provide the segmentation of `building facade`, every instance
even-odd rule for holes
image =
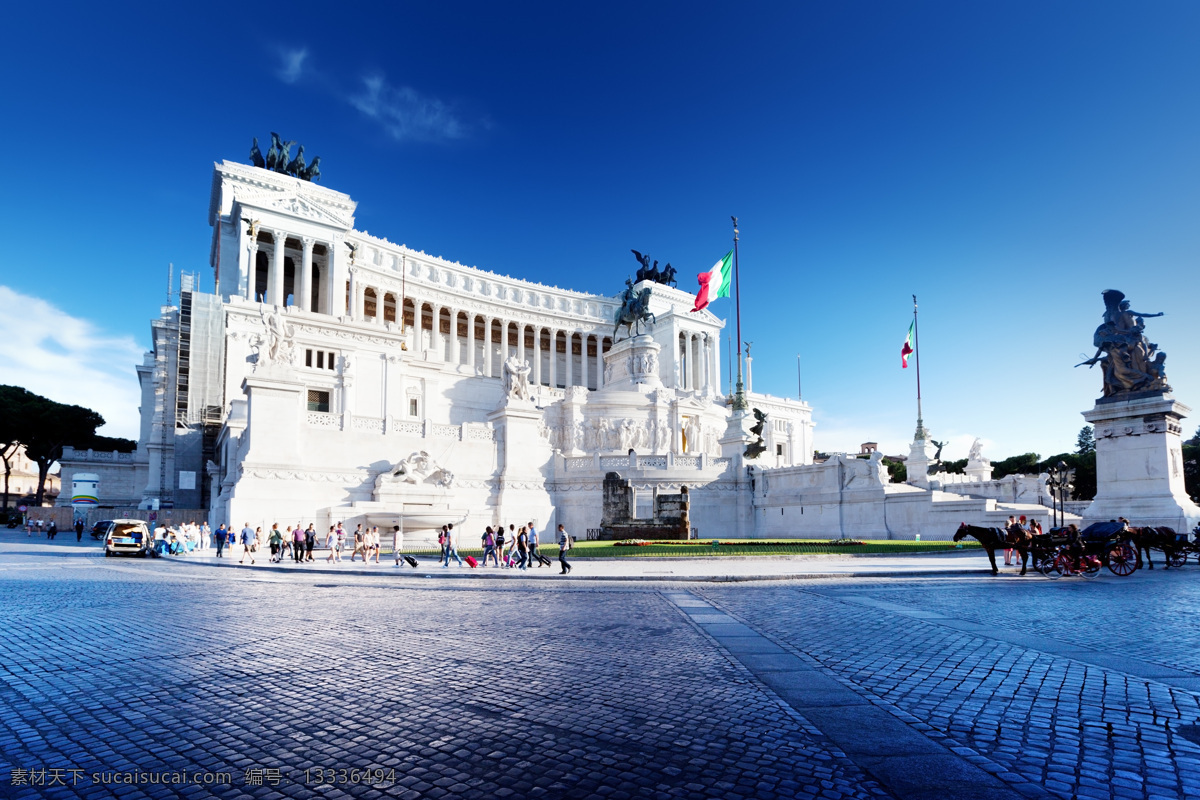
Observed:
[[[698,535],[750,535],[729,497],[747,493],[739,446],[726,442],[731,414],[721,388],[720,319],[707,311],[691,314],[692,294],[646,281],[654,322],[634,337],[612,325],[623,295],[599,296],[521,280],[438,258],[354,229],[355,202],[344,193],[264,169],[224,161],[214,167],[209,209],[214,295],[185,286],[177,306],[164,307],[152,325],[154,346],[137,370],[142,388],[142,429],[127,471],[143,481],[139,503],[207,510],[211,523],[252,524],[401,524],[418,539],[447,521],[474,527],[534,521],[541,530],[561,522],[578,535],[599,527],[602,483],[606,471],[619,470],[649,496],[689,486]],[[812,409],[798,401],[752,394],[750,401],[770,414],[764,437],[770,466],[811,463]],[[81,459],[71,467],[100,474],[92,461]]]

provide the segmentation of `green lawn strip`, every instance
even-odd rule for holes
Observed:
[[[647,545],[631,546],[620,546],[608,541],[578,541],[569,553],[571,558],[669,557],[674,556],[695,557],[801,555],[810,554],[857,555],[868,554],[886,554],[903,555],[923,553],[951,552],[957,549],[978,548],[978,542],[966,541],[959,545],[951,541],[863,540],[856,545],[831,544],[829,540],[777,540],[723,539],[714,547],[710,540],[696,540],[684,542],[655,541]],[[440,560],[440,551],[436,548],[405,549],[404,553],[423,560]],[[483,557],[481,548],[468,548],[457,551],[464,558],[469,555],[479,560]],[[539,551],[550,559],[557,559],[557,545],[542,545]],[[387,558],[391,557],[390,549],[384,551]]]

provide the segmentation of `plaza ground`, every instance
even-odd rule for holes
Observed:
[[[7,632],[0,642],[0,794],[21,797],[607,797],[1182,798],[1200,794],[1200,567],[1080,580],[988,575],[982,553],[868,558],[721,559],[773,580],[733,582],[697,571],[712,559],[671,560],[671,576],[633,570],[642,560],[581,561],[571,577],[462,569],[398,570],[389,564],[338,571],[290,565],[243,567],[209,558],[103,559],[95,542],[33,541],[12,531],[0,533],[0,608]],[[121,776],[148,779],[185,776],[191,785],[114,784]],[[845,561],[847,573],[820,578]]]

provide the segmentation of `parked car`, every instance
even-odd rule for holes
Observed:
[[[150,555],[154,545],[154,541],[145,522],[141,520],[127,519],[112,520],[104,539],[106,557],[122,554],[137,555],[144,557]]]
[[[91,537],[95,540],[104,540],[109,530],[114,524],[113,520],[103,520],[95,523],[91,532]]]

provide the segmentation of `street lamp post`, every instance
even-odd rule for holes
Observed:
[[[1073,472],[1064,461],[1060,460],[1055,466],[1048,471],[1047,485],[1051,488],[1053,504],[1052,508],[1055,516],[1055,527],[1060,527],[1065,524],[1065,500]]]

